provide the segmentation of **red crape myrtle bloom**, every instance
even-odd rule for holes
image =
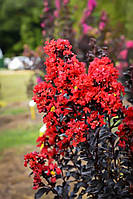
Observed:
[[[44,113],[43,122],[46,124],[47,128],[46,132],[42,136],[37,139],[38,147],[43,146],[40,152],[36,152],[25,155],[25,166],[29,165],[33,172],[34,176],[34,189],[43,186],[42,178],[46,176],[49,183],[56,183],[56,177],[61,174],[61,170],[58,167],[58,160],[60,155],[65,156],[66,149],[75,147],[82,142],[85,142],[90,133],[94,133],[96,129],[106,124],[107,120],[107,116],[113,117],[117,115],[117,113],[123,106],[120,98],[122,92],[124,95],[124,87],[117,81],[118,77],[118,72],[111,61],[108,57],[96,58],[90,64],[87,75],[84,63],[78,61],[75,54],[72,51],[72,47],[68,40],[58,39],[57,41],[53,40],[47,41],[44,50],[48,56],[45,63],[47,74],[44,79],[46,80],[35,86],[33,100],[36,102],[39,112]]]
[[[120,138],[120,144],[119,144],[120,146],[125,148],[127,144],[129,148],[133,153],[133,107],[127,107],[129,108],[124,110],[125,117],[122,122],[119,126],[118,129],[119,131],[117,133]]]

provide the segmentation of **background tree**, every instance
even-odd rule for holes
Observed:
[[[0,22],[1,26],[0,31],[0,47],[2,48],[3,52],[10,56],[17,54],[20,54],[23,50],[23,46],[26,42],[33,49],[34,49],[39,45],[40,45],[41,38],[40,21],[40,17],[41,11],[43,7],[42,0],[40,0],[36,1],[36,0],[29,1],[23,0],[25,1],[17,0],[3,0],[5,1],[0,0],[1,7],[0,18]]]

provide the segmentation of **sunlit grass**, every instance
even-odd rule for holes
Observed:
[[[33,71],[0,71],[0,97],[2,101],[4,101],[8,103],[16,102],[20,102],[28,100],[27,96],[26,91],[27,84],[30,78],[33,73]]]
[[[5,108],[0,110],[0,115],[4,115],[2,116],[9,115],[13,115],[24,114],[29,112],[28,107],[24,106],[22,107],[15,107],[17,108],[11,107]]]
[[[39,133],[40,125],[38,124],[36,125],[31,125],[25,128],[26,127],[21,128],[9,129],[4,130],[0,132],[0,151],[3,151],[1,150],[13,147],[18,147],[23,146],[24,148],[24,145],[34,145],[35,147],[36,143],[36,140],[39,135]]]

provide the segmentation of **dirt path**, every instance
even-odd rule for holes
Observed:
[[[27,126],[30,121],[29,114],[20,114],[22,115],[15,116],[11,115],[5,116],[0,116],[0,131],[4,130],[5,129],[11,129],[15,128],[19,125],[23,126],[21,125],[26,124]]]
[[[34,197],[34,190],[32,190],[32,178],[28,177],[28,171],[23,165],[24,159],[23,161],[23,156],[25,153],[33,150],[33,147],[29,146],[26,146],[25,149],[20,149],[16,148],[12,149],[9,149],[3,152],[2,152],[0,160],[0,199],[33,199]]]
[[[36,150],[31,146],[22,146],[19,148],[13,148],[5,149],[4,151],[0,152],[0,199],[34,199],[34,195],[35,191],[32,188],[32,177],[28,177],[28,175],[30,171],[26,168],[24,166],[24,154]],[[30,113],[26,112],[28,113],[24,113],[16,115],[0,115],[0,136],[2,132],[2,131],[8,129],[15,129],[18,125],[19,127],[23,126],[27,126],[33,122],[37,122],[40,121],[40,117],[37,117],[36,121],[32,121],[31,122]],[[25,104],[18,104],[16,103],[11,105],[14,107],[20,107],[24,105]]]
[[[7,109],[11,107],[16,108],[21,108],[23,107],[27,109],[26,113],[22,113],[17,115],[13,115],[9,114],[5,115],[1,114],[2,110],[1,108],[0,117],[0,133],[3,130],[8,129],[12,129],[18,127],[18,125],[21,126],[28,126],[30,123],[35,122],[37,123],[41,121],[42,119],[41,120],[41,116],[37,111],[36,109],[36,120],[31,120],[30,110],[28,104],[28,102],[24,103],[13,103],[8,106],[2,109]]]

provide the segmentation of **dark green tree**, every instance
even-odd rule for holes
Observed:
[[[26,42],[32,49],[35,49],[39,44],[40,46],[41,37],[40,20],[40,15],[43,7],[43,3],[42,0],[37,0],[39,1],[33,0],[22,0],[24,1],[18,0],[0,0],[1,9],[0,16],[0,25],[1,23],[0,32],[0,46],[6,55],[10,56],[16,54],[21,54],[19,53],[23,51],[23,46]]]

